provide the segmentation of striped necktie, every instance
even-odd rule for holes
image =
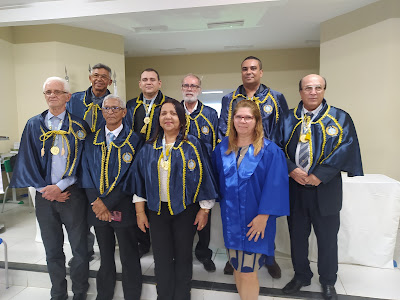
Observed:
[[[301,168],[308,171],[309,167],[307,168],[309,164],[310,152],[310,148],[309,150],[310,143],[308,139],[306,142],[302,142],[300,143],[299,156],[299,163]],[[307,111],[305,119],[303,122],[307,122],[303,125],[302,131],[305,125],[310,131],[310,125],[313,114]]]
[[[115,135],[111,132],[110,131],[107,135],[107,136],[106,140],[108,149],[110,149],[110,145],[112,141],[113,142],[115,139]]]

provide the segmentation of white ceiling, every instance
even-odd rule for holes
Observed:
[[[0,27],[42,24],[59,24],[124,35],[126,56],[150,56],[230,51],[314,47],[319,47],[319,29],[322,22],[377,1],[378,0],[266,0],[262,1],[248,0],[150,0],[146,1],[140,0],[0,0]],[[244,26],[219,29],[208,29],[207,23],[234,21],[244,20]]]

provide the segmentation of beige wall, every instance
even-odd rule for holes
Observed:
[[[18,122],[15,88],[14,63],[13,52],[13,44],[8,41],[10,36],[10,30],[2,29],[0,32],[0,64],[1,68],[0,73],[0,86],[2,93],[0,103],[0,136],[9,136],[10,140],[8,141],[0,141],[0,153],[7,152],[13,147],[13,142],[19,140],[17,124]]]
[[[309,73],[318,72],[319,66],[319,48],[304,48],[300,49],[289,49],[243,52],[169,56],[126,58],[127,99],[130,99],[139,95],[140,91],[138,87],[138,82],[141,71],[146,68],[151,67],[157,70],[160,74],[162,82],[162,91],[167,95],[181,100],[180,86],[182,77],[188,73],[194,73],[202,78],[202,84],[203,90],[208,89],[236,89],[241,83],[240,65],[243,59],[250,55],[258,56],[263,63],[264,75],[261,81],[270,87],[283,93],[288,101],[290,107],[296,105],[299,100],[298,89],[298,82],[300,78]]]
[[[64,67],[67,67],[72,92],[85,90],[90,86],[88,66],[101,62],[110,66],[117,73],[118,94],[125,99],[125,71],[124,42],[122,37],[117,35],[87,30],[77,30],[76,28],[58,25],[40,25],[36,26],[26,26],[9,28],[0,30],[0,45],[8,45],[8,48],[0,47],[0,59],[5,59],[11,71],[7,76],[11,75],[13,80],[9,82],[0,81],[2,90],[12,90],[12,101],[14,108],[10,115],[15,114],[15,121],[0,120],[1,127],[13,125],[17,132],[11,142],[18,141],[26,122],[29,118],[41,112],[47,108],[42,91],[42,86],[45,79],[51,76],[65,77]],[[9,148],[4,149],[0,148],[0,153]],[[113,85],[109,90],[113,92]],[[2,106],[5,100],[1,100]]]
[[[374,4],[361,9],[362,13],[358,11],[333,19],[323,24],[321,30],[321,60],[320,64],[321,74],[327,78],[328,86],[326,97],[329,103],[345,110],[350,113],[356,126],[360,142],[365,173],[379,173],[400,180],[400,173],[398,159],[400,125],[398,121],[400,108],[400,102],[398,96],[398,86],[400,79],[400,2],[384,0]],[[393,16],[393,11],[397,12],[397,17]]]

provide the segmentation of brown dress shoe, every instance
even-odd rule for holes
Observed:
[[[224,268],[224,274],[227,275],[233,275],[234,269],[232,266],[228,260]]]
[[[271,276],[272,278],[277,279],[281,278],[281,270],[275,259],[272,265],[265,265],[268,270],[268,272]]]

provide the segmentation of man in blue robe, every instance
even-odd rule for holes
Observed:
[[[242,80],[243,84],[238,87],[236,91],[230,93],[222,98],[222,104],[219,122],[218,133],[219,141],[224,137],[229,135],[229,126],[233,110],[237,103],[244,99],[253,100],[259,107],[263,121],[263,125],[265,137],[270,138],[270,137],[288,111],[288,106],[285,98],[283,94],[274,90],[273,90],[261,83],[261,79],[263,75],[262,63],[257,57],[249,56],[244,59],[241,65]]]
[[[68,298],[66,277],[65,258],[63,250],[64,239],[62,225],[65,225],[74,258],[70,270],[74,300],[86,299],[86,294],[89,286],[88,282],[89,268],[87,257],[87,220],[86,215],[87,201],[83,190],[77,187],[76,169],[80,162],[84,139],[90,130],[85,121],[66,111],[66,104],[71,96],[68,82],[58,77],[50,77],[44,83],[43,90],[49,109],[38,115],[28,120],[22,135],[19,153],[10,186],[15,188],[36,187],[36,213],[46,254],[47,266],[52,284],[51,291],[51,300],[64,300]]]
[[[112,84],[111,73],[110,67],[100,63],[98,63],[92,67],[89,79],[92,85],[85,91],[77,92],[72,95],[70,100],[67,104],[67,111],[85,120],[89,126],[92,132],[104,125],[104,119],[101,112],[101,108],[104,98],[111,92],[106,88]],[[88,226],[88,255],[90,262],[94,257],[94,251],[93,247],[94,243],[94,236]],[[67,263],[71,266],[72,259]]]
[[[310,268],[308,258],[308,239],[312,225],[317,238],[318,252],[318,271],[324,299],[338,299],[334,286],[337,279],[338,257],[337,236],[340,224],[340,212],[342,205],[342,185],[341,172],[347,172],[349,176],[362,176],[363,172],[359,145],[355,128],[351,118],[345,111],[329,105],[324,98],[326,86],[326,79],[313,73],[304,77],[299,84],[300,95],[302,100],[296,108],[290,111],[279,132],[277,130],[275,140],[283,149],[287,157],[288,170],[290,178],[290,199],[291,211],[288,220],[290,235],[292,261],[295,273],[294,278],[282,289],[285,294],[295,294],[301,287],[310,285],[313,274]]]
[[[144,139],[146,141],[150,139],[154,133],[154,130],[159,118],[160,108],[161,106],[168,97],[162,94],[160,90],[162,83],[159,74],[155,69],[147,68],[140,74],[139,87],[142,92],[138,97],[132,99],[127,102],[127,115],[125,119],[128,126],[130,126],[133,131],[141,135]],[[139,252],[141,257],[145,254],[149,252],[151,244],[148,229],[145,234],[136,226],[136,232],[139,245]],[[146,214],[148,214],[147,207],[146,208]]]
[[[217,140],[218,116],[216,111],[212,108],[203,104],[197,97],[201,92],[201,81],[199,77],[193,74],[188,74],[183,79],[181,88],[183,99],[183,103],[187,117],[187,133],[195,136],[205,143],[210,157],[216,145]],[[212,251],[209,247],[210,239],[211,215],[211,211],[210,209],[209,220],[206,226],[202,230],[197,232],[199,239],[195,249],[196,258],[202,263],[207,271],[212,272],[216,270],[215,264],[211,259],[212,255]]]
[[[242,83],[237,90],[223,97],[221,110],[218,127],[218,138],[220,142],[224,137],[229,135],[229,127],[232,117],[233,110],[238,102],[244,99],[253,100],[259,108],[261,113],[265,138],[270,138],[288,111],[288,106],[285,98],[282,93],[273,90],[261,83],[261,79],[263,75],[262,62],[258,57],[250,56],[244,59],[241,65]],[[281,277],[281,269],[274,259],[272,265],[266,264],[269,273],[273,278],[277,279]],[[233,269],[229,263],[227,263],[224,270],[224,274],[233,274]]]
[[[104,119],[101,113],[101,108],[104,98],[111,92],[106,88],[112,84],[111,73],[111,69],[104,64],[98,63],[92,67],[92,69],[89,78],[91,85],[86,91],[77,92],[73,94],[70,100],[67,104],[67,111],[85,120],[93,132],[100,127],[104,123]]]
[[[119,250],[122,267],[122,285],[125,299],[139,300],[141,295],[142,279],[137,240],[135,233],[136,218],[131,194],[123,193],[122,188],[126,180],[126,175],[131,167],[134,159],[142,144],[142,138],[130,130],[129,126],[123,124],[122,121],[126,114],[125,102],[115,95],[110,94],[103,100],[102,113],[107,124],[88,136],[86,140],[82,161],[82,172],[81,181],[89,202],[88,221],[90,225],[94,226],[100,251],[101,263],[96,279],[96,283],[98,294],[98,299],[113,299],[116,280],[116,269],[114,256],[115,248],[115,234],[118,240]]]

